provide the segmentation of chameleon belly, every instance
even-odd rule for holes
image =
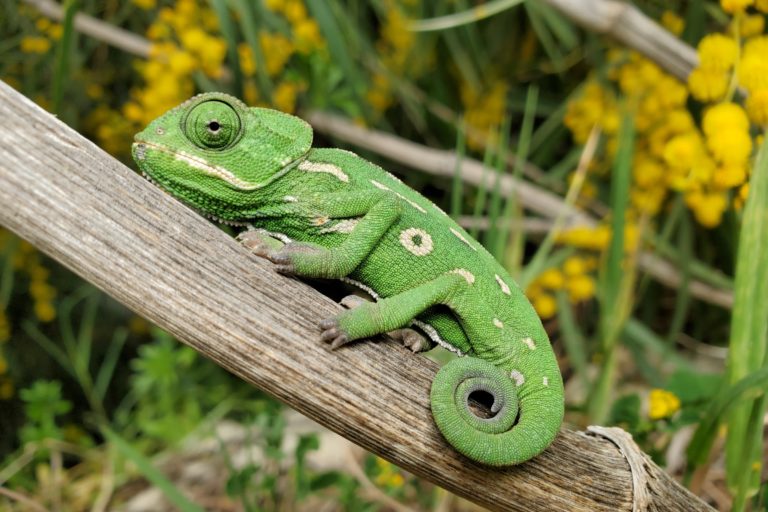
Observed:
[[[563,382],[546,334],[532,306],[501,265],[438,207],[379,167],[345,150],[311,148],[311,128],[298,118],[266,109],[248,108],[230,96],[212,93],[194,98],[154,121],[137,138],[133,153],[141,169],[162,187],[204,213],[229,222],[247,223],[276,234],[286,243],[265,241],[257,251],[277,264],[280,270],[302,276],[350,280],[370,289],[380,298],[321,322],[324,337],[335,345],[404,327],[416,321],[457,353],[469,355],[450,362],[438,372],[430,394],[436,424],[451,445],[470,458],[489,465],[508,465],[523,462],[543,451],[556,436],[563,416]],[[486,391],[494,397],[492,419],[477,418],[468,407],[468,397],[475,391]]]

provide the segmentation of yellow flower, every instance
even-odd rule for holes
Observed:
[[[684,20],[680,17],[673,11],[667,10],[662,13],[661,20],[661,24],[668,30],[675,35],[679,35],[683,32],[684,28]]]
[[[48,36],[54,40],[60,40],[63,33],[63,25],[59,24],[52,24],[47,31]]]
[[[282,111],[290,113],[294,112],[296,104],[296,100],[299,90],[298,84],[292,82],[284,81],[277,86],[273,92],[273,103],[276,108]]]
[[[681,169],[688,169],[693,166],[700,156],[701,150],[701,142],[699,136],[694,132],[676,136],[667,143],[664,149],[664,159],[667,165],[674,168]]]
[[[651,390],[649,396],[649,408],[648,415],[651,420],[657,420],[670,417],[680,409],[681,404],[679,398],[673,393],[666,390],[656,388]]]
[[[754,0],[721,0],[720,2],[722,9],[728,13],[735,13],[743,11],[749,6],[753,5]]]
[[[156,8],[156,0],[132,0],[132,3],[141,9],[146,10],[150,10]]]
[[[246,43],[239,43],[237,49],[240,67],[245,76],[253,76],[256,71],[256,64],[251,47]]]
[[[720,166],[714,173],[712,182],[715,187],[722,189],[728,189],[742,184],[746,179],[747,174],[744,166],[736,165]]]
[[[757,15],[747,15],[742,17],[739,27],[739,35],[744,38],[747,38],[759,35],[763,33],[765,26],[765,19],[763,15],[755,14]]]
[[[720,162],[727,165],[745,165],[752,151],[752,140],[748,132],[734,129],[725,129],[720,131],[716,135],[707,137],[707,147],[715,158]]]
[[[766,13],[768,13],[768,0],[755,0],[755,7],[760,11]]]
[[[20,43],[20,48],[23,53],[36,53],[41,54],[49,51],[51,44],[49,39],[42,37],[32,36],[23,37]]]
[[[634,183],[641,187],[650,187],[655,185],[663,178],[665,171],[661,163],[654,159],[649,157],[638,156],[636,159],[632,170]]]
[[[724,72],[729,70],[734,64],[738,55],[738,45],[734,39],[719,33],[715,33],[706,36],[698,43],[698,51],[700,62],[700,67],[710,70]]]
[[[763,126],[768,125],[768,88],[753,90],[746,99],[746,107],[747,113],[751,121],[757,125]]]
[[[47,301],[36,301],[33,308],[35,315],[38,319],[40,321],[45,323],[50,322],[55,319],[56,315],[56,310],[51,302]]]
[[[692,71],[688,77],[688,86],[693,96],[698,100],[705,102],[715,101],[723,98],[727,91],[729,77],[727,73],[721,70],[701,67]]]
[[[293,25],[293,32],[295,40],[296,50],[301,54],[306,55],[317,49],[324,48],[324,40],[320,32],[318,24],[313,19],[305,19]]]
[[[584,259],[580,257],[576,256],[571,256],[564,262],[563,266],[563,270],[566,276],[570,279],[576,276],[584,275],[587,270],[587,266]]]
[[[539,316],[544,320],[552,318],[556,312],[557,308],[555,298],[548,294],[541,294],[533,298],[533,306]]]
[[[186,75],[192,73],[197,67],[195,59],[193,58],[191,54],[185,51],[175,51],[168,57],[168,64],[170,69],[174,74],[181,75]]]
[[[566,287],[569,294],[569,299],[573,302],[580,302],[591,298],[594,296],[596,287],[593,278],[587,275],[583,274],[568,279],[566,282]]]
[[[739,131],[747,131],[749,128],[749,121],[743,108],[735,103],[720,103],[709,108],[704,114],[702,122],[702,128],[705,134],[709,137],[715,136],[723,131],[728,131],[732,130]]]
[[[564,279],[562,274],[557,268],[551,268],[544,271],[537,279],[541,285],[547,288],[555,290],[562,288],[564,283]]]
[[[692,210],[697,221],[703,226],[707,228],[712,228],[718,226],[722,220],[722,216],[727,206],[727,196],[723,193],[701,193],[695,192],[685,196],[686,202]]]
[[[750,91],[761,89],[768,89],[768,60],[765,55],[761,55],[754,51],[744,53],[740,61],[739,70],[739,83]]]
[[[6,379],[0,379],[0,400],[8,400],[14,396],[14,391],[15,391],[13,383],[10,379],[4,378]]]

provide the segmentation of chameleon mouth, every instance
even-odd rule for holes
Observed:
[[[200,215],[217,223],[232,226],[247,227],[250,223],[224,219],[206,211],[194,205],[192,200],[188,199],[181,195],[176,195],[170,192],[168,185],[161,180],[153,176],[152,168],[146,161],[147,146],[152,148],[171,153],[168,149],[149,143],[142,141],[137,141],[133,143],[133,152],[137,162],[139,162],[140,171],[143,177],[158,188],[164,193],[180,201]],[[194,195],[194,190],[189,192]]]

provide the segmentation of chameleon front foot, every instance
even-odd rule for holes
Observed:
[[[327,318],[329,319],[322,320],[319,325],[323,331],[321,334],[321,339],[326,342],[329,342],[332,350],[334,350],[352,341],[349,336],[340,326],[337,318]]]
[[[286,274],[293,274],[308,277],[331,278],[335,277],[329,269],[329,264],[332,260],[330,252],[326,249],[314,244],[302,242],[289,242],[277,251],[271,251],[265,256],[276,265],[276,270],[281,273]]]

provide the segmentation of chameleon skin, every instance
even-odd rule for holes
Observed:
[[[437,374],[431,389],[432,412],[438,427],[450,444],[470,459],[492,466],[516,465],[537,455],[553,441],[561,424],[564,412],[562,379],[545,330],[528,300],[500,264],[439,208],[386,171],[348,151],[336,149],[311,149],[312,130],[304,120],[273,110],[247,107],[235,98],[218,92],[194,97],[155,120],[136,137],[132,153],[139,167],[153,182],[202,213],[219,221],[248,225],[258,229],[245,232],[243,238],[254,251],[276,263],[278,271],[308,277],[343,279],[358,284],[376,296],[376,302],[365,302],[321,323],[322,338],[336,347],[350,341],[417,325],[436,342],[463,356],[448,363]],[[468,409],[468,396],[479,390],[492,395],[494,417],[482,420]]]

